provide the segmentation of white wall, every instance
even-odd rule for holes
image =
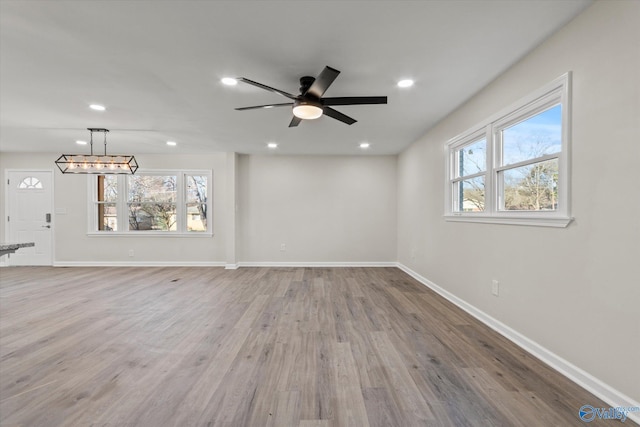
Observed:
[[[213,225],[214,237],[205,238],[94,236],[87,236],[88,179],[86,175],[62,175],[53,162],[60,153],[40,153],[36,154],[14,153],[0,153],[0,170],[4,180],[5,169],[47,169],[54,170],[54,202],[56,212],[67,212],[54,215],[54,264],[134,263],[201,264],[224,263],[227,234],[228,211],[223,207],[227,204],[226,180],[227,158],[225,153],[192,156],[186,155],[167,156],[155,155],[136,155],[139,164],[146,169],[213,169]],[[5,218],[4,193],[6,185],[3,185],[0,197],[2,204],[2,218]],[[1,226],[0,241],[5,241],[4,219]],[[134,250],[134,257],[129,257],[129,249]]]
[[[62,175],[53,164],[57,153],[0,153],[0,170],[3,175],[6,168],[54,169],[54,199],[56,212],[67,212],[54,215],[54,265],[75,265],[104,263],[119,264],[234,264],[246,262],[321,263],[391,263],[396,261],[396,156],[311,157],[299,156],[239,156],[233,153],[216,153],[208,155],[188,156],[138,155],[137,160],[145,169],[213,169],[213,216],[214,238],[200,238],[117,236],[87,236],[88,176],[78,175]],[[2,221],[0,240],[5,241],[4,221]],[[3,204],[1,212],[4,218],[4,194],[0,193]],[[279,251],[282,243],[286,244],[286,251]],[[129,249],[134,251],[135,257],[129,257]]]
[[[633,399],[640,401],[640,266],[640,190],[638,177],[640,164],[640,1],[606,2],[597,2],[401,154],[398,167],[398,259],[402,264]],[[444,145],[446,141],[499,111],[567,71],[573,71],[572,213],[576,220],[565,229],[445,222],[442,217],[444,210]],[[500,281],[500,297],[491,296],[491,282],[494,278]]]
[[[239,160],[239,248],[241,260],[247,262],[393,262],[396,258],[396,156],[328,156],[324,157],[286,156],[244,156]],[[286,244],[286,251],[280,251],[281,244]]]

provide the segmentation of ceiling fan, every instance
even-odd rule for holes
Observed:
[[[300,94],[296,95],[241,77],[236,80],[270,91],[274,92],[289,98],[292,102],[235,108],[240,111],[263,108],[269,108],[285,106],[293,106],[293,117],[288,127],[298,126],[303,119],[309,120],[321,117],[323,114],[347,124],[352,125],[356,120],[330,107],[332,106],[345,105],[387,104],[387,96],[334,97],[321,97],[341,72],[330,67],[326,66],[316,78],[309,76],[300,77]]]

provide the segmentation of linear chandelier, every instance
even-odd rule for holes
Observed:
[[[107,144],[106,135],[110,130],[102,128],[86,128],[90,131],[91,137],[90,141],[91,149],[90,155],[74,154],[63,154],[54,162],[63,174],[69,173],[80,174],[134,174],[138,168],[137,161],[133,155],[107,155],[106,150]],[[93,155],[93,132],[99,132],[104,134],[104,155]]]

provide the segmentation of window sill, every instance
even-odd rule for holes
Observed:
[[[155,237],[167,237],[172,238],[176,237],[183,238],[208,238],[213,237],[213,232],[159,232],[149,231],[127,232],[111,232],[107,231],[105,232],[88,232],[86,236],[91,237]]]
[[[500,216],[466,215],[444,215],[445,221],[456,222],[469,222],[495,224],[513,225],[530,226],[545,227],[566,228],[573,219],[570,217],[552,217],[530,216]]]

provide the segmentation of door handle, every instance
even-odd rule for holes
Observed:
[[[49,225],[44,225],[40,227],[44,228],[51,228],[51,226]]]

